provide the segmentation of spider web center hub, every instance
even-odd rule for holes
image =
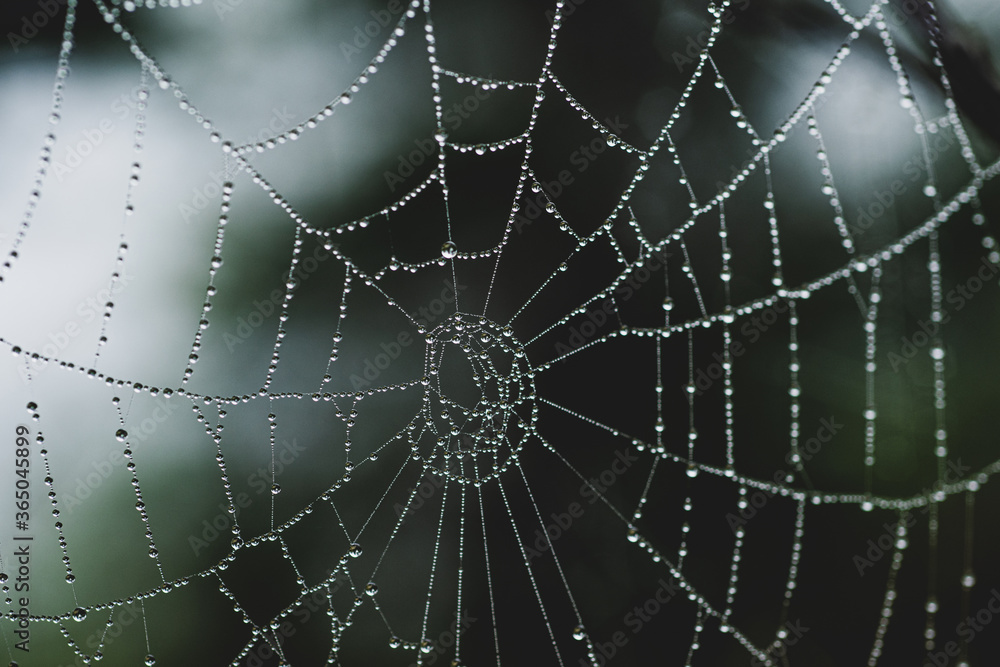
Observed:
[[[425,372],[427,379],[422,413],[425,436],[414,447],[414,454],[441,475],[464,484],[480,485],[498,475],[514,463],[525,442],[534,431],[537,409],[535,402],[534,370],[529,364],[522,345],[513,335],[513,330],[480,315],[455,313],[429,332],[426,338]]]

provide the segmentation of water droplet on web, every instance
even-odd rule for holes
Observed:
[[[582,641],[586,636],[585,629],[581,626],[576,626],[573,631],[573,638],[578,641]]]
[[[272,495],[278,495],[281,491],[281,486],[276,483],[272,484],[271,491]]]
[[[123,442],[127,439],[128,435],[127,431],[123,429],[116,430],[116,438],[119,442]]]
[[[421,652],[425,653],[430,653],[433,649],[433,644],[427,639],[423,639],[420,644],[420,648]]]
[[[377,594],[378,590],[377,585],[373,582],[369,582],[366,586],[365,591],[368,596],[373,596]]]
[[[352,543],[349,549],[349,553],[351,557],[359,557],[362,553],[362,548],[360,544],[356,543]]]
[[[79,622],[84,620],[87,615],[87,610],[81,607],[77,607],[72,612],[72,616],[75,621]]]
[[[144,664],[148,667],[152,667],[156,662],[154,654],[147,654],[145,657]]]
[[[343,93],[339,99],[340,103],[346,105],[351,103],[352,99],[351,95],[348,93]]]
[[[444,243],[441,248],[441,253],[442,257],[446,259],[450,259],[456,257],[458,253],[457,247],[455,243],[449,240]]]

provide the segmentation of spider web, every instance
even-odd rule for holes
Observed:
[[[587,52],[585,22],[608,19],[590,4],[558,2],[537,14],[547,32],[533,79],[453,69],[437,21],[448,4],[414,0],[379,29],[377,53],[308,117],[244,143],[211,119],[130,28],[131,15],[192,2],[92,3],[137,64],[129,159],[102,174],[121,182],[120,222],[100,255],[79,262],[100,269],[109,297],[94,308],[85,348],[47,353],[45,336],[17,335],[41,298],[33,287],[59,240],[44,230],[47,194],[54,184],[78,16],[92,5],[67,0],[50,120],[26,211],[7,236],[0,293],[30,296],[28,306],[8,295],[2,341],[13,353],[5,371],[6,423],[25,425],[31,527],[3,532],[6,651],[20,665],[49,664],[307,664],[624,664],[879,664],[944,659],[967,665],[996,654],[995,643],[962,623],[988,607],[998,576],[989,520],[991,476],[1000,469],[989,422],[997,247],[986,217],[1000,163],[979,131],[963,118],[939,49],[935,14],[916,38],[890,19],[902,10],[880,1],[855,13],[836,0],[810,6],[825,25],[810,83],[769,123],[738,62],[759,17],[748,4],[721,2],[701,9],[704,42],[667,60],[682,74],[673,101],[653,97],[660,121],[650,140],[629,128],[559,55]],[[393,63],[418,54],[423,135],[378,180],[394,197],[357,215],[312,203],[272,157],[310,145],[326,151],[323,131],[365,111],[364,101],[403,84]],[[156,188],[158,115],[174,105],[204,136],[220,178],[194,228],[143,205],[143,193]],[[914,191],[866,183],[852,159],[841,106],[868,69],[880,73],[887,132],[918,157]],[[184,280],[175,316],[159,317],[127,285],[159,283],[155,246],[169,236],[201,268],[197,285]],[[472,101],[505,105],[493,131],[449,114]],[[18,600],[18,549],[29,532],[33,551],[30,605]],[[31,630],[31,653],[18,650],[25,622]]]

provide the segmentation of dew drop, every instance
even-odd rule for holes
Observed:
[[[73,609],[72,615],[73,619],[78,622],[82,621],[86,618],[87,614],[87,610],[81,607]]]
[[[377,586],[374,582],[370,582],[365,586],[365,591],[368,596],[373,596],[377,594],[378,590]]]
[[[456,244],[450,240],[444,243],[441,248],[441,254],[443,258],[447,259],[451,259],[457,256],[458,252]]]
[[[150,667],[154,665],[156,661],[154,654],[147,654],[144,660],[144,664],[148,667]]]
[[[362,553],[362,548],[360,544],[356,543],[352,543],[350,546],[349,551],[350,556],[355,558],[359,557]]]
[[[116,439],[120,442],[125,442],[128,436],[127,430],[122,429],[116,430]]]
[[[573,631],[573,638],[578,641],[582,641],[586,635],[585,629],[581,626],[576,626]]]
[[[352,99],[350,94],[349,93],[345,93],[341,95],[339,99],[340,103],[346,105],[351,103]]]
[[[273,483],[271,487],[271,494],[274,495],[278,495],[281,491],[281,487],[277,483]]]

